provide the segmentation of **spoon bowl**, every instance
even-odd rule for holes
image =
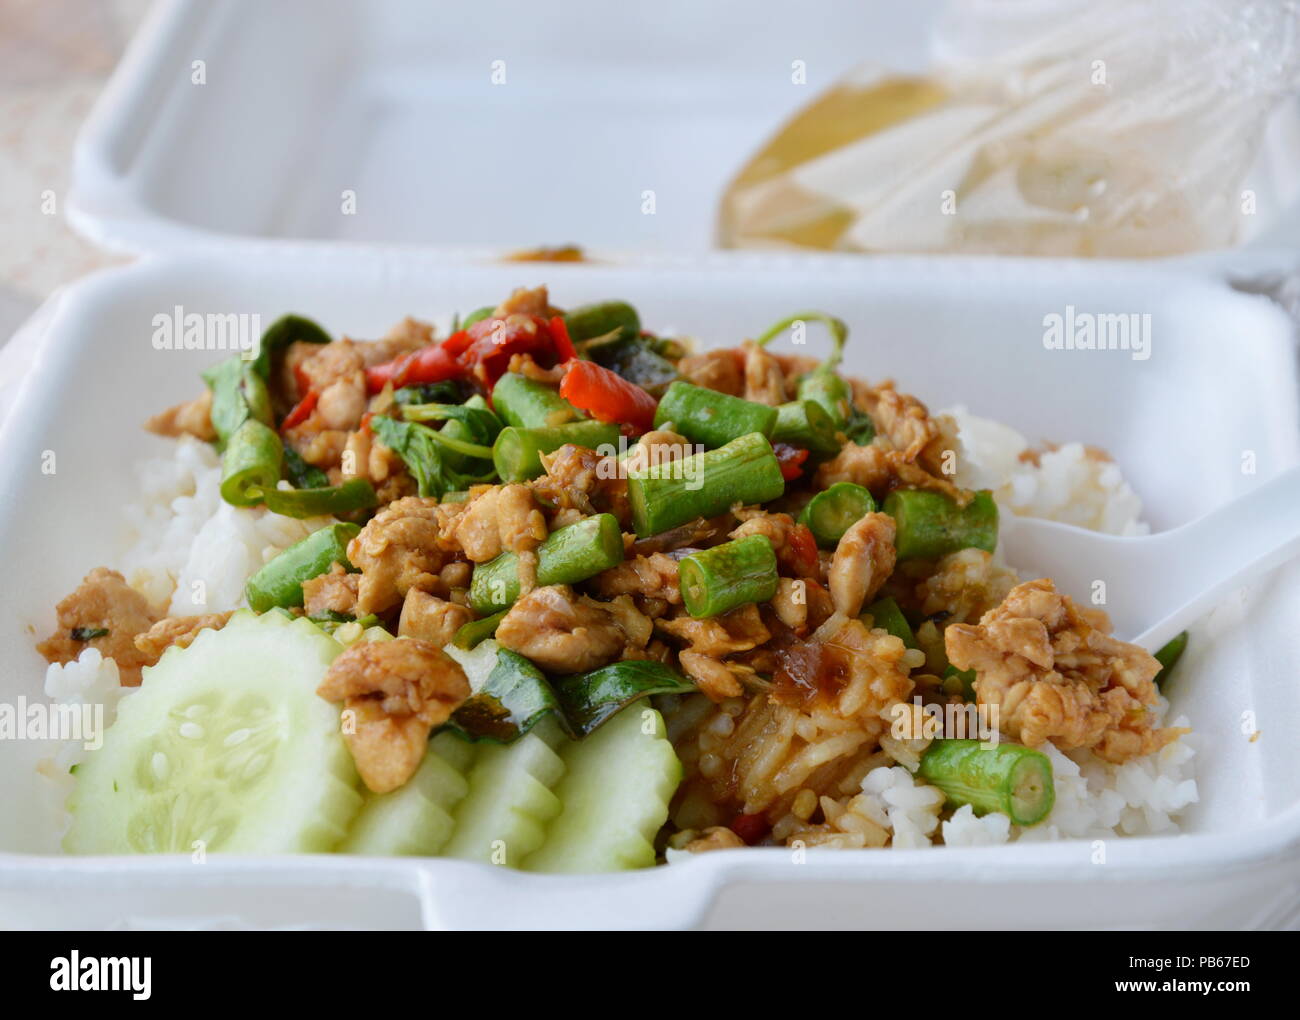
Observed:
[[[1234,501],[1176,529],[1148,536],[1111,536],[1056,522],[1004,515],[999,538],[1006,560],[1024,576],[1051,577],[1058,589],[1082,603],[1107,611],[1116,636],[1154,651],[1192,623],[1231,590],[1300,554],[1300,468],[1292,468]]]

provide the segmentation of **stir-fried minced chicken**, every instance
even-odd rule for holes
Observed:
[[[189,435],[207,442],[215,441],[217,435],[211,421],[212,393],[206,388],[199,397],[174,406],[148,419],[144,425],[147,430],[161,436],[174,438],[183,435]]]
[[[597,575],[589,584],[597,595],[608,598],[624,595],[635,596],[641,603],[654,602],[661,611],[669,606],[681,604],[677,562],[665,553],[657,552],[647,555],[634,555],[620,564]]]
[[[228,621],[233,612],[227,612],[167,618],[158,621],[142,634],[137,634],[133,641],[137,649],[149,659],[147,665],[154,665],[167,649],[174,646],[181,648],[188,647],[203,630],[220,630]]]
[[[343,734],[364,784],[373,792],[384,793],[401,787],[415,772],[424,756],[431,731],[448,719],[453,711],[469,696],[470,688],[461,667],[435,645],[415,638],[389,641],[360,641],[350,646],[332,662],[316,692],[326,700],[344,704]]]
[[[343,615],[352,615],[356,612],[361,574],[348,572],[340,564],[334,563],[329,571],[303,582],[304,609],[308,616],[317,617],[332,613]]]
[[[471,491],[469,499],[451,521],[446,533],[446,543],[458,547],[468,559],[476,563],[492,560],[504,551],[519,552],[535,549],[548,535],[546,521],[530,488],[522,484],[479,486]]]
[[[348,559],[361,572],[356,609],[359,615],[383,612],[399,604],[412,587],[432,590],[437,582],[437,575],[452,556],[439,541],[440,531],[437,500],[418,497],[407,497],[396,501],[375,515],[348,545]]]
[[[474,619],[474,613],[465,606],[434,596],[415,588],[410,588],[402,605],[397,632],[399,636],[416,638],[438,647],[444,646],[452,641],[457,630]]]
[[[835,610],[846,617],[859,615],[866,602],[878,592],[894,569],[896,559],[894,519],[885,513],[869,513],[852,525],[841,538],[835,550],[828,578],[830,592]]]
[[[947,416],[932,416],[924,404],[911,395],[900,393],[890,381],[874,387],[854,381],[854,401],[859,410],[869,415],[878,430],[873,440],[864,446],[852,441],[843,444],[840,454],[818,467],[815,480],[817,488],[825,488],[837,482],[847,481],[863,486],[879,499],[894,488],[909,487],[938,491],[964,505],[972,495],[951,482],[956,472],[958,444],[955,423]]]
[[[980,704],[998,707],[998,728],[1012,738],[1034,748],[1049,739],[1061,749],[1088,748],[1105,760],[1120,763],[1151,753],[1177,738],[1184,730],[1154,726],[1149,710],[1158,700],[1153,680],[1161,665],[1141,647],[1111,638],[1104,612],[1082,609],[1045,579],[1017,585],[1001,605],[985,614],[977,625],[958,624],[948,628],[945,635],[949,660],[959,669],[976,669],[975,690]]]
[[[56,608],[59,628],[36,648],[50,663],[66,663],[75,659],[88,647],[95,648],[106,658],[111,658],[116,662],[123,686],[138,686],[141,679],[141,668],[157,659],[136,648],[135,637],[149,631],[159,616],[144,597],[127,583],[121,573],[99,566],[91,571],[76,590],[59,602]]]
[[[566,444],[552,453],[541,457],[546,474],[532,483],[532,488],[538,497],[560,509],[577,511],[575,517],[605,512],[612,513],[623,526],[628,526],[631,517],[626,478],[626,468],[621,470],[615,458],[581,446]]]
[[[788,398],[785,376],[780,365],[774,356],[752,341],[748,341],[743,345],[744,359],[744,399],[776,407],[785,402]]]
[[[584,596],[577,596],[567,586],[549,586],[536,589],[519,599],[498,625],[496,637],[502,645],[519,653],[548,671],[562,674],[584,672],[606,664],[644,649],[651,635],[651,624],[628,603],[619,607],[617,602],[606,605]]]
[[[681,377],[692,384],[734,396],[742,395],[745,385],[743,358],[739,352],[733,349],[717,349],[681,358],[677,367]]]

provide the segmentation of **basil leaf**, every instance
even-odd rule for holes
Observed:
[[[269,426],[272,420],[269,391],[265,380],[258,372],[254,362],[246,361],[241,356],[236,355],[221,362],[202,373],[202,378],[212,392],[211,420],[218,437],[217,448],[221,452],[233,434],[250,418]]]
[[[439,497],[447,491],[468,489],[471,485],[489,481],[495,476],[495,470],[489,466],[480,474],[468,474],[455,469],[447,456],[454,452],[444,447],[431,428],[414,422],[398,421],[388,416],[378,416],[370,420],[371,430],[383,444],[393,450],[404,462],[417,484],[418,495],[426,497]]]
[[[82,642],[86,642],[101,637],[106,636],[110,633],[109,629],[102,627],[79,627],[73,628],[70,632],[70,636],[73,641]]]
[[[300,341],[318,344],[326,344],[332,342],[329,334],[313,320],[294,314],[286,314],[273,322],[263,333],[260,339],[257,357],[250,362],[263,380],[269,381],[276,361],[292,343]]]
[[[321,488],[330,485],[327,473],[321,469],[306,462],[297,451],[285,445],[283,465],[285,478],[297,489]]]
[[[467,404],[449,404],[429,403],[409,405],[403,409],[403,418],[408,421],[455,421],[463,425],[466,435],[458,436],[478,445],[489,446],[493,443],[503,426],[497,415],[485,407],[477,407]]]
[[[623,378],[645,389],[655,395],[661,395],[663,390],[679,376],[673,363],[652,349],[650,345],[638,337],[609,340],[599,340],[588,343],[582,352],[594,362],[613,371]]]
[[[457,380],[447,380],[427,384],[403,387],[394,392],[394,401],[400,405],[437,403],[450,404],[460,404],[464,398],[462,387]]]
[[[585,737],[626,706],[649,695],[689,693],[695,691],[695,686],[678,672],[660,663],[647,660],[625,660],[587,673],[562,677],[555,682],[555,689],[575,737]]]
[[[862,446],[869,445],[874,439],[876,432],[874,424],[870,417],[855,406],[850,405],[849,418],[844,430],[847,437],[857,445]]]
[[[496,662],[483,683],[451,716],[448,727],[473,741],[486,740],[502,744],[511,743],[527,733],[548,713],[559,710],[560,706],[555,694],[542,671],[526,658],[508,649],[497,647]]]

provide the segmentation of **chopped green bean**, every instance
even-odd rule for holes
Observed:
[[[942,493],[918,489],[898,489],[886,496],[883,510],[895,519],[897,556],[899,561],[915,559],[936,559],[965,548],[975,547],[990,552],[995,551],[998,531],[998,507],[988,491],[977,492],[964,508]]]
[[[552,452],[567,444],[596,449],[603,447],[616,448],[620,433],[618,426],[593,420],[586,420],[549,427],[520,428],[511,426],[503,429],[497,438],[492,450],[493,463],[502,481],[507,483],[527,481],[544,473],[540,455]]]
[[[679,563],[680,588],[683,601],[690,615],[697,618],[717,616],[745,604],[768,602],[775,596],[778,584],[777,562],[770,540],[764,535],[752,535],[684,556]]]
[[[478,322],[493,316],[495,310],[495,306],[484,306],[475,310],[465,317],[459,324],[459,328],[462,330],[466,329]]]
[[[922,758],[919,771],[921,777],[944,792],[951,807],[970,804],[979,815],[994,811],[1006,814],[1017,825],[1032,826],[1046,818],[1054,804],[1054,786],[1051,762],[1043,753],[1020,745],[1003,743],[987,748],[974,739],[941,739],[933,742]]]
[[[813,496],[800,514],[798,520],[808,526],[819,546],[832,550],[850,527],[866,515],[876,511],[876,503],[868,489],[851,482],[838,482]]]
[[[679,459],[651,465],[628,473],[628,489],[636,534],[643,539],[700,517],[709,518],[719,515],[735,504],[748,505],[763,503],[778,497],[784,492],[784,482],[779,464],[768,440],[758,432],[737,439],[720,448]]]
[[[673,431],[695,442],[710,448],[716,448],[742,436],[754,433],[770,436],[777,422],[778,412],[776,408],[680,381],[671,384],[659,402],[654,418],[654,427],[660,428],[671,422]]]
[[[261,502],[265,493],[276,488],[281,476],[283,447],[279,437],[271,428],[250,417],[238,429],[227,444],[222,461],[223,477],[220,490],[223,499],[234,506],[247,507]]]
[[[581,306],[567,311],[563,316],[569,337],[575,344],[615,333],[619,339],[639,338],[641,326],[637,311],[627,302],[615,300]]]
[[[502,610],[488,616],[467,623],[458,628],[453,638],[453,643],[456,647],[466,650],[471,650],[483,641],[493,636],[500,622],[509,610]]]
[[[871,617],[871,627],[882,629],[903,641],[906,646],[913,649],[918,647],[913,630],[893,597],[886,597],[878,600],[866,609],[864,614]]]
[[[814,460],[824,460],[835,456],[841,450],[841,438],[834,421],[822,405],[812,400],[795,400],[779,406],[776,423],[770,438],[774,443],[783,442],[796,447],[807,449]]]
[[[259,569],[246,583],[245,595],[251,609],[259,613],[278,607],[286,608],[303,605],[303,582],[327,572],[335,562],[351,572],[352,566],[347,557],[347,545],[361,530],[356,524],[336,523],[315,532],[286,549]]]
[[[377,494],[368,479],[354,478],[335,486],[284,490],[276,488],[266,490],[263,494],[263,500],[267,508],[276,514],[299,519],[325,515],[336,516],[375,506],[377,502]]]
[[[537,582],[539,586],[578,583],[623,561],[623,541],[621,529],[616,518],[607,513],[592,516],[552,533],[537,550]],[[505,552],[488,562],[474,567],[469,593],[470,606],[478,613],[488,615],[511,606],[519,598],[518,556],[512,552]]]
[[[1154,653],[1154,657],[1160,662],[1161,668],[1154,678],[1154,682],[1158,688],[1167,681],[1172,671],[1186,649],[1188,642],[1188,632],[1184,631],[1172,639]]]
[[[583,416],[551,386],[517,373],[506,373],[500,377],[493,390],[493,407],[505,425],[524,428],[533,427],[554,426],[579,419]]]

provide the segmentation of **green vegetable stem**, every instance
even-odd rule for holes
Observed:
[[[763,535],[753,535],[684,556],[679,563],[680,587],[683,601],[690,615],[697,618],[717,616],[744,604],[768,602],[776,595],[778,583],[777,562],[770,540]]]
[[[1050,812],[1054,803],[1053,775],[1050,760],[1041,752],[1015,744],[1002,743],[990,748],[982,747],[979,741],[971,739],[935,740],[921,759],[919,775],[928,782],[944,791],[950,806],[972,805],[977,815],[995,811],[1006,814],[1018,825],[1031,826],[1041,822]]]
[[[709,448],[716,448],[742,436],[755,432],[770,437],[779,417],[776,408],[687,383],[678,381],[671,384],[659,402],[654,419],[656,429],[671,423],[675,432]]]
[[[249,607],[260,614],[276,607],[288,608],[303,605],[302,583],[329,571],[335,562],[349,571],[353,569],[347,557],[347,545],[361,530],[356,524],[336,523],[319,530],[286,549],[259,569],[247,582],[245,592]]]
[[[628,488],[636,534],[642,538],[657,534],[700,517],[715,517],[735,504],[752,505],[775,499],[784,492],[784,482],[779,464],[768,440],[760,433],[752,433],[734,440],[722,447],[676,460],[651,465],[628,473]]]
[[[617,519],[610,514],[598,514],[555,531],[538,547],[537,582],[539,586],[578,583],[623,561],[623,537]],[[476,566],[472,575],[469,596],[471,607],[481,615],[493,614],[512,605],[519,598],[518,557],[514,552],[505,552],[488,562]]]

